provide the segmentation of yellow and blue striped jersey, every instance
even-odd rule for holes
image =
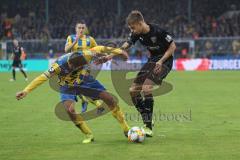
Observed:
[[[87,74],[89,74],[85,68],[83,68],[89,64],[87,63],[89,63],[94,60],[93,58],[99,53],[109,53],[117,55],[122,53],[122,51],[120,48],[116,48],[101,46],[97,46],[89,50],[82,51],[69,53],[59,57],[55,63],[53,63],[49,70],[45,72],[33,80],[24,90],[24,91],[29,92],[36,88],[43,83],[48,80],[48,78],[52,77],[53,75],[57,75],[59,79],[59,84],[61,85],[65,85],[74,86],[81,83],[83,79],[81,78]],[[69,66],[69,59],[72,54],[76,54],[83,55],[84,59],[85,62],[86,60],[86,65],[85,65],[80,68],[71,69]]]
[[[83,37],[79,39],[77,43],[75,44],[71,50],[71,52],[75,52],[89,49],[94,47],[98,45],[97,44],[94,38],[92,37],[87,35],[83,35]],[[76,39],[76,35],[69,35],[67,38],[65,46],[71,45]]]
[[[82,82],[83,76],[88,75],[89,73],[88,69],[88,64],[92,62],[93,58],[99,53],[108,53],[119,54],[123,51],[121,49],[117,48],[108,47],[102,46],[98,46],[89,50],[85,50],[76,52],[72,52],[64,55],[58,58],[55,63],[53,63],[51,67],[48,71],[51,74],[56,73],[54,74],[58,75],[60,85],[69,85],[71,86],[78,85]],[[79,56],[83,56],[84,60],[86,63],[79,69],[75,70],[70,68],[69,65],[69,61],[70,57],[74,54],[78,54]]]
[[[72,86],[80,84],[84,76],[89,73],[88,72],[87,69],[84,68],[84,65],[81,69],[77,70],[73,70],[75,69],[69,67],[69,60],[73,53],[74,54],[84,55],[83,51],[78,51],[80,52],[74,52],[66,54],[58,58],[55,63],[53,63],[50,69],[46,72],[45,73],[46,76],[48,76],[48,74],[53,74],[58,76],[59,81],[58,81],[60,85],[67,85]]]

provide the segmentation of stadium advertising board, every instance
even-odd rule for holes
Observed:
[[[44,71],[48,69],[48,67],[49,61],[47,60],[24,60],[23,62],[22,60],[23,69],[27,71]],[[4,60],[0,60],[0,72],[7,72],[11,71],[12,65],[12,61]]]
[[[173,66],[173,70],[182,71],[194,71],[215,70],[239,70],[240,68],[240,59],[208,59],[204,58],[206,59],[178,59],[174,61]],[[141,61],[137,60],[131,60],[126,63],[126,62],[117,62],[111,63],[113,62],[108,62],[100,66],[97,66],[93,65],[93,69],[98,70],[138,70],[140,69],[142,64]],[[56,59],[52,59],[48,60],[26,60],[22,62],[24,70],[29,71],[43,71],[48,69],[49,65],[53,63]],[[0,72],[7,72],[11,71],[11,67],[12,61],[4,60],[0,60]]]
[[[210,70],[239,70],[240,68],[240,59],[177,59],[174,64],[176,68],[174,69],[177,70],[193,71],[195,70],[199,71]]]

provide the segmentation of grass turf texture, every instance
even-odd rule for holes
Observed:
[[[240,126],[239,110],[240,76],[238,71],[216,71],[212,72],[173,72],[168,76],[167,81],[174,85],[174,89],[169,93],[155,99],[155,112],[160,112],[168,114],[174,113],[176,115],[181,113],[188,114],[191,109],[191,120],[181,121],[163,119],[155,122],[154,132],[155,134],[153,138],[147,138],[144,143],[140,144],[131,143],[124,137],[120,128],[115,119],[109,114],[87,122],[93,131],[96,140],[94,143],[85,145],[81,143],[83,137],[79,130],[70,122],[61,121],[54,115],[54,107],[59,101],[58,93],[49,88],[48,82],[34,91],[25,99],[21,101],[14,100],[15,93],[25,87],[29,83],[24,81],[22,75],[18,72],[16,82],[9,82],[10,73],[0,73],[0,159],[19,160],[19,159],[30,160],[51,160],[62,159],[60,160],[79,159],[95,160],[102,159],[106,160],[114,159],[118,160],[135,159],[148,159],[189,160],[195,159],[212,160],[236,160],[240,158],[239,147],[240,149]],[[109,90],[116,95],[112,85],[109,72],[101,72],[98,78],[105,86]],[[136,114],[135,108],[127,106],[124,102],[120,100],[121,107],[129,114]],[[142,125],[141,121],[137,122],[128,120],[131,126]],[[40,73],[28,73],[31,80]],[[80,111],[80,103],[76,106]]]

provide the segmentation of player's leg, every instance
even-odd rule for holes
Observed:
[[[125,136],[127,136],[127,133],[129,129],[129,127],[124,117],[124,115],[119,106],[112,96],[107,92],[106,91],[102,91],[99,95],[99,98],[105,102],[112,112],[112,114],[117,120],[120,124],[120,125],[124,132]]]
[[[19,63],[19,69],[24,76],[26,81],[28,80],[27,76],[25,71],[23,70],[21,60]]]
[[[144,107],[145,115],[144,120],[143,120],[145,125],[144,129],[146,133],[146,134],[148,137],[152,137],[153,136],[152,127],[152,121],[153,109],[154,101],[152,93],[153,87],[155,83],[151,80],[150,79],[146,79],[143,85],[142,89],[144,97]]]
[[[103,112],[105,111],[103,110],[105,110],[103,106],[103,102],[101,100],[97,99],[93,99],[89,97],[86,97],[86,98],[88,102],[89,103],[94,104],[92,105],[96,106],[97,110],[97,113],[100,114]]]
[[[153,86],[156,85],[161,85],[163,79],[167,76],[170,71],[170,68],[166,65],[164,63],[159,73],[156,73],[152,70],[150,70],[148,77],[144,82],[143,85],[142,89],[144,97],[145,118],[144,122],[146,126],[145,127],[146,135],[151,137],[153,135],[152,130],[152,117],[153,113],[154,99],[152,94]]]
[[[87,97],[83,95],[79,95],[80,100],[81,98],[82,104],[82,108],[81,112],[83,113],[87,111],[87,107],[89,103],[90,103],[96,106],[99,110],[99,112],[103,112],[104,110],[104,108],[102,106],[102,102],[99,100],[93,99],[89,97]]]
[[[16,79],[16,70],[15,72],[16,67],[14,66],[12,66],[12,79],[9,80],[11,81],[15,81]]]
[[[28,80],[26,73],[22,68],[23,67],[19,68],[21,72],[24,76],[26,81]]]
[[[79,97],[81,100],[82,107],[81,112],[83,113],[87,111],[88,101],[86,97],[82,95],[79,95]]]
[[[142,118],[144,124],[146,124],[147,118],[147,111],[145,107],[145,101],[141,94],[142,88],[145,81],[149,75],[150,74],[149,71],[150,70],[154,68],[154,64],[148,61],[141,69],[137,75],[137,76],[134,81],[134,82],[131,86],[129,90],[130,91],[130,95],[133,103],[137,110],[140,114]]]
[[[92,99],[98,99],[103,100],[104,103],[109,107],[112,112],[112,114],[118,121],[125,134],[126,135],[129,129],[129,127],[124,118],[124,114],[123,113],[120,109],[119,106],[112,96],[108,93],[102,84],[98,81],[94,79],[92,78],[94,77],[89,77],[88,80],[90,81],[83,81],[79,87],[79,93],[77,94],[82,94],[86,96],[86,97],[90,97]]]
[[[97,108],[101,107],[102,103],[102,101],[100,100],[93,99],[89,97],[86,97],[87,101],[91,103],[97,107]]]
[[[129,90],[133,105],[134,105],[137,110],[140,114],[144,122],[145,115],[144,100],[141,94],[142,88],[142,84],[133,83],[130,88]]]
[[[13,60],[12,65],[12,79],[11,77],[10,81],[15,81],[16,79],[16,70],[15,70],[17,66],[18,68],[18,62],[15,60]]]
[[[87,125],[83,118],[78,114],[77,113],[74,108],[76,101],[77,103],[77,99],[76,95],[68,94],[66,89],[63,87],[59,90],[61,90],[60,97],[65,109],[73,123],[79,128],[86,137],[85,138],[83,141],[83,143],[89,143],[93,141],[94,139],[92,132],[88,126]]]

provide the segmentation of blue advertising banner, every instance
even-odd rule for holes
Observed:
[[[26,71],[44,71],[48,69],[49,65],[49,61],[47,60],[24,60],[23,62],[22,60],[23,69]],[[4,60],[0,60],[0,72],[7,72],[11,71],[12,67],[12,61]]]

